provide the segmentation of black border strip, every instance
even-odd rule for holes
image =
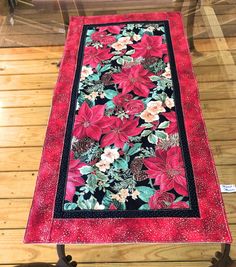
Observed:
[[[78,51],[78,60],[76,68],[74,83],[72,90],[70,106],[67,124],[63,151],[56,197],[54,213],[54,218],[133,218],[166,217],[200,217],[195,185],[193,172],[184,123],[183,113],[181,103],[181,97],[174,56],[172,43],[170,34],[169,23],[168,21],[137,21],[133,22],[122,22],[116,23],[96,24],[84,25],[81,40],[80,47]],[[78,87],[82,65],[84,46],[85,46],[86,34],[88,27],[115,25],[124,24],[124,23],[128,24],[133,23],[163,23],[164,25],[169,57],[170,61],[170,65],[174,90],[174,98],[176,110],[178,125],[181,146],[185,167],[186,174],[188,185],[190,209],[173,209],[151,210],[127,210],[123,211],[117,210],[77,210],[65,211],[63,207],[64,205],[64,201],[69,159],[71,145],[72,133],[74,122],[76,105],[78,94]]]

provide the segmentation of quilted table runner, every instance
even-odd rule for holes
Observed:
[[[84,17],[72,17],[54,96],[33,202],[26,231],[25,243],[90,243],[167,242],[215,242],[230,243],[231,239],[213,160],[209,147],[199,102],[197,84],[193,74],[190,56],[180,13],[165,13],[135,14],[108,16]]]

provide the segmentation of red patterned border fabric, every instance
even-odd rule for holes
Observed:
[[[67,39],[58,79],[54,92],[51,111],[34,196],[24,240],[27,243],[142,243],[173,243],[210,242],[231,243],[232,240],[227,221],[213,158],[210,149],[200,106],[197,84],[192,68],[190,53],[184,32],[181,14],[176,12],[82,17],[71,17]],[[164,81],[163,91],[157,86]],[[119,185],[119,175],[125,179]],[[170,81],[174,83],[174,94],[171,88]]]

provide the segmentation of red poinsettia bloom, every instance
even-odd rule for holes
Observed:
[[[74,159],[72,152],[71,154],[69,164],[68,179],[67,177],[66,192],[65,199],[71,202],[73,201],[73,197],[75,193],[76,189],[75,187],[84,185],[85,183],[84,179],[80,176],[82,176],[79,169],[84,166],[86,166],[86,164],[82,162],[81,163],[79,159]]]
[[[162,37],[160,36],[150,36],[146,34],[144,34],[140,42],[136,44],[130,45],[135,49],[135,53],[131,56],[135,58],[140,57],[148,58],[151,57],[158,57],[160,58],[164,55],[162,54],[167,54],[167,45],[162,43]]]
[[[117,95],[113,98],[113,101],[116,106],[123,107],[124,104],[130,101],[133,97],[131,94],[121,94],[121,93]]]
[[[105,129],[104,131],[105,135],[102,137],[101,142],[101,147],[104,147],[113,144],[118,148],[122,148],[127,141],[128,141],[130,136],[135,136],[140,134],[145,127],[137,127],[138,125],[138,119],[133,120],[129,120],[127,119],[121,120],[120,118],[114,117],[110,117],[109,120],[110,126]]]
[[[174,111],[170,111],[172,112],[162,113],[162,114],[165,118],[169,120],[170,124],[168,125],[170,126],[165,129],[166,133],[171,134],[179,133],[178,132],[177,119],[176,112]]]
[[[155,180],[155,185],[159,185],[161,191],[168,191],[174,188],[176,192],[181,195],[186,196],[188,195],[187,186],[187,182],[186,180],[184,166],[180,147],[171,147],[168,151],[157,149],[156,152],[156,157],[147,158],[143,161],[145,165],[148,169],[147,172],[150,178]]]
[[[108,48],[101,48],[89,47],[85,47],[84,54],[83,66],[84,65],[89,65],[93,67],[94,68],[98,67],[97,66],[101,61],[110,59],[110,58],[114,55],[110,53],[110,49]]]
[[[104,116],[105,105],[97,105],[90,108],[87,103],[88,102],[84,102],[80,108],[78,114],[75,119],[74,127],[74,131],[73,135],[79,139],[86,137],[90,137],[98,142],[102,134],[102,128],[107,126],[106,125],[106,121],[107,121]]]
[[[114,81],[114,83],[119,84],[119,88],[123,89],[122,90],[122,94],[125,94],[132,91],[137,95],[139,96],[146,97],[149,95],[150,89],[155,87],[155,84],[151,82],[149,78],[152,74],[147,70],[144,69],[142,65],[136,65],[130,68],[122,68],[122,70],[120,73],[116,73],[112,75],[112,77]]]
[[[150,208],[155,210],[160,209],[170,209],[170,208],[174,209],[178,208],[181,209],[185,208],[189,208],[188,204],[186,202],[182,201],[174,202],[175,198],[175,195],[171,193],[162,191],[158,190],[160,191],[156,191],[154,195],[149,199],[149,203],[148,203]]]
[[[123,23],[122,25],[112,26],[107,26],[99,27],[99,31],[106,31],[106,30],[110,32],[111,33],[115,34],[119,34],[121,30],[124,26]]]
[[[99,42],[105,45],[110,44],[116,42],[116,38],[113,36],[108,35],[107,32],[103,31],[96,31],[98,32],[94,32],[91,36],[91,39],[94,41]]]

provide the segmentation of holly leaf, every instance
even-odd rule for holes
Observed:
[[[128,163],[122,158],[118,158],[120,159],[115,160],[113,164],[114,164],[115,169],[121,169],[125,170],[128,169]]]
[[[139,198],[145,202],[148,202],[151,196],[154,195],[155,191],[155,189],[149,187],[143,186],[139,186],[135,188],[140,192],[139,197]]]
[[[93,167],[89,166],[84,166],[79,169],[81,174],[84,175],[91,174],[89,173],[93,172]]]
[[[151,133],[148,137],[148,139],[149,143],[153,144],[157,144],[158,138],[156,135],[152,134]]]
[[[104,91],[105,97],[108,99],[114,99],[112,98],[118,94],[118,92],[117,91],[110,89],[108,89]]]
[[[160,123],[158,127],[158,128],[163,129],[164,129],[168,127],[169,127],[170,123],[169,121],[165,121],[161,123]]]
[[[139,151],[142,144],[141,143],[137,143],[135,144],[134,145],[134,146],[130,148],[127,154],[131,156],[132,155],[133,155]]]

